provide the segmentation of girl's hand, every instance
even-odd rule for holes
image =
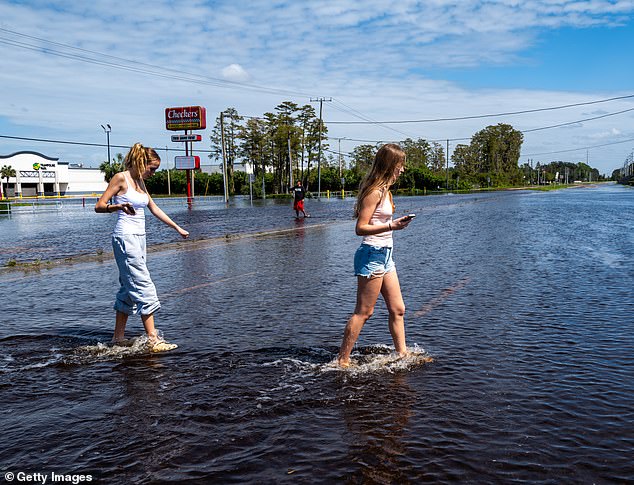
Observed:
[[[391,222],[392,230],[401,230],[407,227],[409,224],[413,219],[408,217],[409,216],[404,216],[394,220]]]
[[[189,236],[189,232],[185,230],[180,227],[177,227],[176,229],[183,239],[187,239]]]
[[[130,203],[124,203],[119,205],[121,205],[121,210],[125,213],[129,215],[134,215],[137,213],[136,212],[132,204]]]

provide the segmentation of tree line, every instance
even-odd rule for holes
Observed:
[[[285,101],[260,117],[241,116],[235,108],[226,108],[215,120],[209,139],[211,148],[208,165],[222,166],[224,145],[229,195],[249,194],[250,188],[246,173],[247,167],[254,173],[255,181],[252,187],[255,197],[261,197],[263,184],[266,195],[287,193],[291,179],[301,180],[308,191],[316,191],[319,184],[321,191],[356,190],[361,179],[371,165],[380,143],[357,145],[347,156],[347,164],[329,147],[327,125],[317,117],[314,106]],[[452,167],[448,167],[446,151],[441,143],[420,138],[416,140],[409,138],[398,142],[407,154],[406,169],[395,185],[395,190],[469,189],[483,187],[519,186],[531,184],[560,183],[578,180],[602,180],[598,171],[583,163],[555,162],[518,165],[524,135],[507,123],[487,126],[473,135],[469,144],[457,144],[451,156]],[[197,173],[195,194],[223,194],[222,174]],[[148,188],[155,193],[168,193],[166,170],[161,170],[147,181]],[[181,194],[186,191],[185,176],[183,171],[170,171],[171,192]],[[100,167],[108,180],[120,167],[122,156],[118,154],[115,163],[103,163]]]

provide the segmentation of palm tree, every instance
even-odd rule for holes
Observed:
[[[103,172],[105,181],[109,183],[116,173],[120,172],[124,170],[124,158],[122,154],[118,153],[111,163],[107,161],[102,162],[99,167],[101,172]]]
[[[8,188],[9,178],[17,176],[16,175],[16,170],[10,166],[4,165],[0,170],[0,178],[6,178],[7,180],[6,185],[7,183],[7,191],[8,193]],[[4,198],[4,196],[0,191],[0,198]],[[8,195],[7,193],[7,197],[8,199]]]

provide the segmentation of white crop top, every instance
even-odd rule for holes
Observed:
[[[370,220],[370,225],[375,225],[380,224],[385,225],[392,221],[393,212],[393,208],[389,192],[386,190],[378,204]],[[393,247],[393,242],[392,231],[387,231],[380,233],[371,235],[363,236],[362,244],[378,247]]]
[[[127,203],[131,203],[135,210],[136,215],[130,215],[121,210],[118,213],[117,221],[113,231],[113,235],[145,235],[145,219],[144,208],[149,204],[149,197],[147,193],[141,193],[134,189],[129,181],[126,173],[124,171],[124,177],[126,181],[127,189],[125,193],[116,195],[112,198],[115,204]]]

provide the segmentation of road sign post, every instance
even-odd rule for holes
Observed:
[[[206,108],[199,106],[189,106],[185,107],[165,108],[165,117],[166,129],[171,131],[184,130],[184,135],[171,135],[172,142],[183,142],[185,145],[185,157],[179,156],[175,157],[175,169],[186,170],[187,188],[187,198],[188,208],[191,209],[193,202],[193,177],[192,170],[200,168],[200,156],[193,156],[193,142],[202,141],[202,135],[192,134],[190,130],[204,130],[206,127]]]

